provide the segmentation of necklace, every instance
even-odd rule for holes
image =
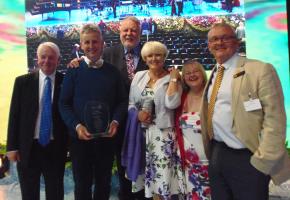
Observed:
[[[156,75],[154,75],[156,78],[151,77],[153,76],[152,74],[154,73],[150,72],[149,73],[150,81],[153,83],[155,83],[158,79],[163,77],[166,72],[167,71],[163,71],[159,73],[156,73]]]

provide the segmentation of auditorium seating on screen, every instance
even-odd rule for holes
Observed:
[[[211,70],[215,62],[212,55],[208,52],[207,44],[206,35],[194,35],[190,36],[186,33],[178,32],[172,32],[168,33],[160,33],[149,36],[149,40],[155,40],[163,42],[166,45],[170,52],[168,57],[166,60],[166,66],[171,67],[181,68],[186,61],[190,59],[196,59],[203,64],[206,70]],[[52,42],[55,42],[60,47],[61,53],[61,57],[60,70],[65,72],[67,63],[72,59],[71,54],[74,44],[79,43],[79,39],[69,39],[59,40],[54,37]],[[36,68],[36,62],[35,58],[36,53],[36,49],[40,42],[36,39],[29,39],[28,37],[27,41],[28,61],[28,66],[30,71]],[[105,43],[107,47],[115,45],[119,43],[119,34],[111,34],[109,35],[104,35]],[[245,43],[242,43],[239,51],[245,53]],[[147,38],[143,35],[141,38],[141,42],[146,42]]]

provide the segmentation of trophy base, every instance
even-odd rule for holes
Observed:
[[[109,135],[108,132],[103,132],[99,133],[93,133],[91,134],[92,138],[108,137],[107,136]]]

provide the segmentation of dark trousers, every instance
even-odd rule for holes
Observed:
[[[53,150],[54,141],[52,142],[45,147],[41,147],[35,139],[32,146],[31,155],[28,162],[28,166],[23,166],[22,162],[17,163],[17,167],[20,185],[22,196],[22,200],[40,200],[40,178],[42,174],[45,182],[45,188],[46,200],[63,200],[64,196],[64,191],[63,180],[65,164],[65,157],[59,154],[57,156]]]
[[[229,148],[225,143],[221,142],[217,142],[213,140],[212,143],[211,156],[209,162],[209,176],[212,195],[212,200],[268,200],[269,196],[269,191],[268,187],[270,179],[269,175],[266,175],[259,171],[250,164],[250,160],[252,153],[247,149],[240,149],[240,150]]]
[[[136,199],[140,200],[145,199],[145,195],[144,190],[141,191],[136,193],[132,193],[132,182],[125,177],[125,169],[121,164],[121,155],[124,137],[125,127],[122,126],[124,124],[122,124],[119,131],[115,139],[115,153],[117,166],[118,172],[118,176],[119,180],[120,190],[118,195],[120,200],[134,200]]]
[[[75,200],[108,200],[110,196],[111,174],[112,167],[113,161],[114,144],[112,138],[100,138],[98,139],[94,139],[89,141],[73,140],[71,144],[71,155],[73,171],[73,175],[75,184]],[[92,187],[94,184],[93,191],[92,193]]]

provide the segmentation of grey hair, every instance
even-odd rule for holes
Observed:
[[[133,21],[141,30],[140,23],[139,19],[133,16],[129,16],[125,18],[120,22],[120,26],[122,26],[122,22],[127,21]]]
[[[83,34],[91,32],[98,33],[96,34],[100,35],[101,39],[103,39],[101,30],[100,29],[98,25],[94,24],[90,23],[92,24],[86,24],[82,26],[80,33],[80,39],[83,40],[81,39]]]
[[[44,47],[48,47],[52,49],[56,54],[59,59],[60,55],[60,50],[59,48],[55,43],[51,42],[43,42],[45,43],[41,43],[38,47],[37,50],[37,54],[39,57],[40,52]]]
[[[234,27],[229,24],[225,22],[221,22],[217,23],[214,23],[211,27],[207,35],[208,38],[209,36],[209,34],[212,29],[219,27],[228,28],[232,30],[233,36],[236,36]]]

